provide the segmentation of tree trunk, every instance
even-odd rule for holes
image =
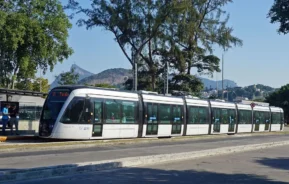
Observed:
[[[190,69],[191,71],[191,62],[188,62],[187,74],[190,75],[191,74]]]

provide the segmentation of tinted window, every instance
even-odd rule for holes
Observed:
[[[56,120],[58,115],[62,108],[62,107],[67,99],[70,91],[67,89],[56,89],[52,91],[51,91],[48,96],[43,108],[43,113],[41,119],[46,120]]]
[[[239,110],[239,115],[238,113],[239,117],[239,124],[251,124],[251,122],[252,112],[248,110]]]
[[[147,119],[148,123],[157,123],[158,119],[157,114],[158,116],[158,111],[157,104],[150,104],[150,102],[147,106],[147,110],[148,114],[147,115]]]
[[[122,117],[122,123],[135,123],[136,119],[135,114],[136,116],[136,102],[124,102],[123,100],[122,104],[122,108],[123,112]]]
[[[172,119],[173,123],[181,123],[182,121],[182,106],[174,106],[176,105],[172,106],[173,113],[172,117],[173,115]]]
[[[265,113],[264,112],[256,111],[254,113],[254,117],[255,121],[253,121],[257,124],[265,124]]]
[[[79,123],[89,123],[85,118],[85,114],[86,112],[84,111],[85,107],[85,99],[82,97],[76,97],[72,99],[72,100],[66,109],[65,113],[64,114],[61,119],[61,122],[64,123],[70,124]]]
[[[93,102],[94,110],[94,122],[97,123],[102,123],[103,121],[103,110],[102,112],[103,107],[102,109],[103,104],[102,100],[94,99],[91,101]]]
[[[270,112],[264,112],[264,119],[266,120],[263,122],[269,124],[270,122]]]
[[[229,122],[230,124],[234,124],[236,121],[235,122],[236,118],[236,114],[234,109],[230,109],[228,110],[229,114],[228,112],[229,116]]]
[[[221,121],[221,109],[216,108],[214,109],[213,110],[213,119],[215,123],[220,123]]]
[[[170,122],[171,110],[170,105],[160,104],[159,107],[159,117],[160,123],[167,124],[171,123]]]
[[[199,112],[198,107],[194,107],[193,106],[189,107],[189,124],[198,124],[198,116]]]
[[[224,124],[228,124],[229,122],[229,118],[228,109],[221,109],[221,115],[222,113],[221,118],[221,122]]]
[[[281,114],[279,113],[274,112],[273,114],[272,112],[272,124],[280,124],[281,122]]]
[[[208,118],[208,108],[204,107],[199,107],[198,111],[199,113],[199,123],[202,124],[208,124],[209,123]]]
[[[119,101],[115,100],[108,100],[105,102],[106,106],[106,123],[121,123],[121,103]]]

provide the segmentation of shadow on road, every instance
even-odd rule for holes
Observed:
[[[20,182],[18,184],[59,184],[77,184],[81,183],[90,184],[153,184],[207,184],[269,184],[285,184],[286,182],[277,181],[273,181],[269,179],[264,176],[241,174],[218,173],[202,171],[188,170],[183,171],[175,170],[161,170],[157,169],[137,168],[126,168],[128,169],[123,169],[111,171],[88,173],[90,174],[80,174],[72,176],[68,176],[64,177],[34,181]]]
[[[258,163],[266,166],[271,167],[276,169],[289,170],[289,157],[281,157],[279,158],[263,158],[256,161]]]

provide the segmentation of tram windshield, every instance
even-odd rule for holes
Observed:
[[[43,108],[43,112],[42,115],[41,120],[48,120],[55,122],[64,104],[70,93],[70,90],[68,89],[56,89],[52,91],[51,91]]]

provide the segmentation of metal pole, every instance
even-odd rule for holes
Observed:
[[[138,79],[137,72],[137,63],[135,60],[134,67],[134,90],[137,91],[137,77]]]
[[[169,71],[168,73],[169,68],[169,64],[167,61],[165,64],[164,79],[164,95],[167,94],[168,94],[168,75]]]
[[[224,99],[224,54],[222,54],[222,99]]]
[[[133,86],[133,90],[136,91],[137,91],[137,53],[133,50],[132,49],[132,54],[133,68],[133,84],[132,84]]]
[[[39,80],[40,84],[40,93],[41,91],[41,87],[42,89],[41,82],[42,84],[42,79],[41,68],[40,70],[40,82]]]

